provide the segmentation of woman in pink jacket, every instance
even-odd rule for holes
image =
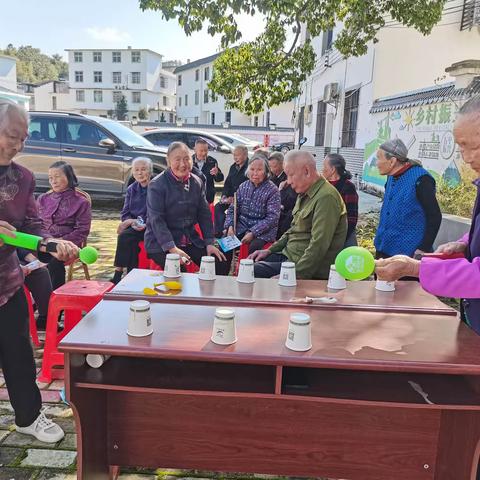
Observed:
[[[423,257],[420,261],[404,256],[396,256],[376,262],[376,272],[379,278],[392,281],[404,276],[412,276],[419,277],[422,288],[435,295],[462,298],[462,317],[473,330],[480,334],[480,177],[473,182],[478,190],[472,217],[470,232],[457,241],[447,243],[438,247],[436,253],[446,259]],[[459,147],[464,160],[472,169],[480,175],[480,96],[476,96],[465,103],[460,110],[454,128],[455,140]]]

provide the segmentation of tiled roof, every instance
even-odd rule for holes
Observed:
[[[370,113],[374,113],[429,104],[469,97],[480,94],[480,78],[476,78],[467,88],[455,88],[454,82],[405,93],[397,96],[385,97],[374,101]]]
[[[198,66],[209,63],[213,61],[219,56],[222,54],[220,53],[216,53],[216,54],[206,57],[199,59],[181,66],[177,67],[174,71],[175,74],[180,73],[187,70],[198,67]]]

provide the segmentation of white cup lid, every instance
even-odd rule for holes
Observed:
[[[212,256],[202,256],[201,259],[202,263],[203,262],[211,263],[215,261],[214,257]]]
[[[293,262],[283,262],[281,265],[282,268],[295,268],[295,263]]]
[[[330,270],[336,271],[336,266],[335,265],[331,265]]]
[[[240,263],[243,265],[253,265],[253,259],[244,259],[240,260]]]
[[[150,308],[150,302],[149,302],[145,300],[136,300],[131,302],[130,307],[131,310],[138,310],[142,311],[147,310]]]
[[[290,316],[290,321],[292,321],[296,323],[304,324],[308,324],[310,321],[310,317],[308,314],[302,313],[292,313]]]
[[[166,255],[166,259],[174,260],[178,260],[180,259],[180,255],[176,253],[170,253]]]
[[[235,315],[234,310],[226,308],[217,308],[215,312],[215,316],[219,318],[225,319],[229,319],[234,318]]]

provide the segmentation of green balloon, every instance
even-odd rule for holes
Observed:
[[[86,264],[92,264],[96,262],[98,258],[98,252],[94,247],[90,246],[85,246],[87,247],[82,248],[79,253],[79,257],[82,262]]]
[[[362,247],[353,246],[343,249],[337,256],[335,262],[336,271],[343,277],[348,280],[362,280],[370,276],[373,272],[375,267],[375,263],[373,255],[369,251]]]

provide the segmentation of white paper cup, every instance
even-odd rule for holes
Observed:
[[[235,314],[233,310],[228,308],[217,308],[215,312],[211,341],[220,345],[229,345],[237,342],[235,320]]]
[[[336,269],[335,265],[331,265],[330,270],[327,286],[327,288],[339,290],[345,289],[347,286],[346,281],[336,270]]]
[[[295,263],[291,262],[283,262],[281,265],[281,269],[278,284],[281,286],[297,286],[296,277]]]
[[[254,263],[252,259],[241,259],[240,262],[239,270],[237,278],[237,281],[241,283],[255,283],[254,272]]]
[[[153,333],[150,310],[150,302],[143,300],[137,300],[130,303],[130,313],[127,331],[128,336],[140,337],[147,336]]]
[[[212,256],[202,256],[201,261],[200,268],[198,276],[200,280],[209,280],[207,281],[215,280],[216,273],[215,270],[215,258]]]
[[[96,354],[87,354],[86,358],[86,362],[90,367],[95,368],[100,368],[110,357],[110,355]]]
[[[380,291],[386,292],[390,292],[395,291],[395,282],[390,282],[378,279],[376,282],[375,288]]]
[[[312,348],[311,335],[311,326],[310,315],[303,313],[291,313],[288,329],[287,338],[285,345],[291,350],[298,351],[307,351]]]
[[[181,276],[180,263],[180,258],[179,254],[174,253],[170,253],[166,255],[164,271],[164,276],[168,278],[177,278]]]

